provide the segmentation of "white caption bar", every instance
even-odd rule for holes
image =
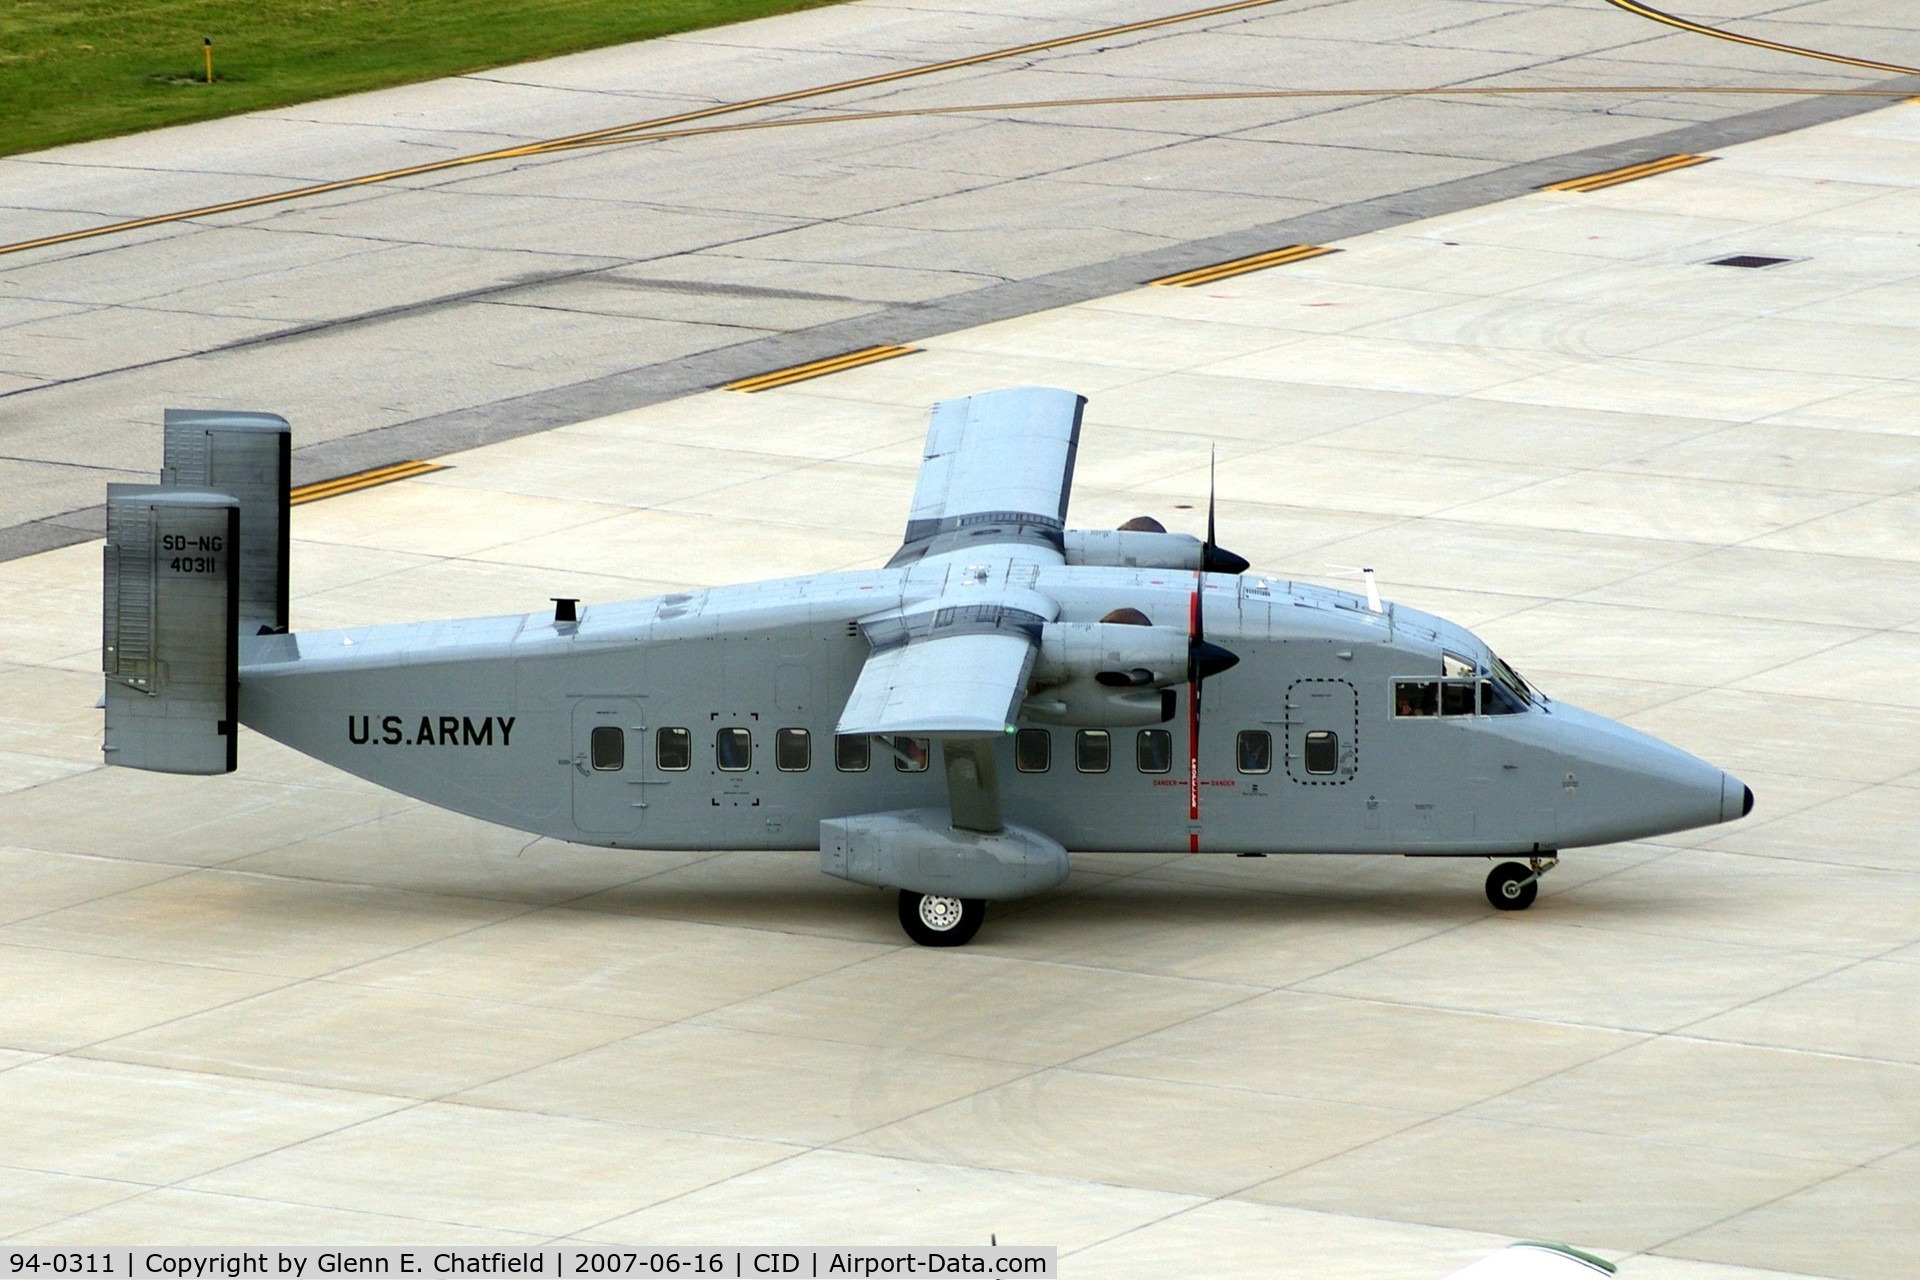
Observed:
[[[550,1280],[602,1277],[776,1278],[791,1280],[896,1277],[1023,1277],[1053,1280],[1058,1275],[1056,1247],[719,1247],[627,1248],[574,1246],[503,1250],[421,1247],[329,1248],[172,1248],[156,1247],[92,1249],[15,1248],[5,1250],[0,1280],[50,1280],[54,1277],[110,1278],[114,1280],[245,1280],[252,1277],[298,1280],[344,1276],[414,1277],[531,1276]]]

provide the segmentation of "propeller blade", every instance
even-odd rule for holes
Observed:
[[[1217,467],[1217,460],[1214,452],[1210,451],[1208,516],[1206,537],[1203,544],[1202,571],[1239,575],[1250,567],[1250,562],[1244,558],[1220,547],[1216,539],[1216,488],[1215,475]]]
[[[1206,547],[1211,548],[1217,546],[1216,531],[1216,490],[1217,450],[1210,446],[1209,477],[1209,496]]]
[[[1189,694],[1189,792],[1190,852],[1197,853],[1199,849],[1199,734],[1202,680],[1201,666],[1193,655],[1204,643],[1202,614],[1201,577],[1197,574],[1190,605]]]

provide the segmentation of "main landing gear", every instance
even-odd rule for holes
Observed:
[[[1485,889],[1490,903],[1499,910],[1512,911],[1523,910],[1532,905],[1537,896],[1539,878],[1558,864],[1557,855],[1548,854],[1532,856],[1527,864],[1512,862],[1502,863],[1493,868],[1487,879]]]
[[[908,936],[918,945],[934,947],[956,947],[968,943],[979,930],[984,920],[986,904],[984,900],[922,894],[903,889],[899,891],[898,909],[900,922]]]

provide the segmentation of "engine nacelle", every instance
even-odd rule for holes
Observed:
[[[1151,725],[1171,719],[1176,700],[1171,687],[1188,680],[1191,641],[1183,629],[1127,623],[1099,622],[1045,624],[1031,682],[1031,693],[1021,709],[1030,718],[1057,723],[1096,726]]]
[[[1030,680],[1035,691],[1077,684],[1097,685],[1105,690],[1159,688],[1183,682],[1188,678],[1190,639],[1183,628],[1110,622],[1088,623],[1053,622],[1043,625],[1040,648]]]
[[[1066,530],[1063,535],[1063,547],[1066,564],[1073,565],[1190,570],[1235,574],[1243,573],[1249,566],[1248,560],[1216,545],[1210,545],[1191,535],[1168,533],[1149,518],[1139,518],[1116,530]]]
[[[1204,545],[1199,538],[1184,534],[1118,529],[1114,530],[1067,530],[1064,534],[1064,552],[1067,565],[1155,568],[1178,570],[1197,570],[1203,567]]]

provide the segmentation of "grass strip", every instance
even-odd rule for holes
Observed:
[[[814,7],[831,0],[141,0],[8,0],[0,5],[0,156],[458,74]],[[203,40],[212,40],[214,80],[206,83]]]

